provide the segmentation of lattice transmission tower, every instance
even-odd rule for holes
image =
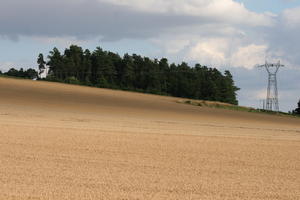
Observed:
[[[263,65],[259,65],[258,67],[264,67],[266,70],[268,74],[268,79],[267,96],[266,100],[265,107],[264,109],[272,111],[279,111],[278,89],[277,86],[277,73],[280,67],[284,67],[285,66],[281,64],[279,60],[278,63],[269,63],[266,61],[267,62]]]

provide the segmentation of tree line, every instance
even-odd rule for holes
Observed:
[[[222,73],[215,68],[210,68],[197,64],[193,67],[188,66],[184,61],[180,64],[169,64],[167,59],[163,58],[159,60],[155,59],[153,60],[149,58],[134,54],[132,55],[126,54],[122,57],[117,54],[107,51],[105,51],[98,47],[92,53],[87,49],[83,51],[80,46],[72,45],[62,53],[56,48],[50,51],[45,62],[43,54],[39,54],[37,61],[38,65],[38,72],[34,69],[30,68],[26,70],[22,68],[19,70],[12,68],[3,73],[0,70],[0,75],[11,76],[32,79],[41,79],[41,74],[45,72],[47,64],[49,69],[45,80],[92,86],[118,89],[142,92],[166,95],[188,98],[206,100],[225,102],[233,104],[238,104],[236,97],[236,93],[239,89],[234,84],[233,78],[229,70]],[[300,115],[300,99],[297,108],[289,113]]]
[[[132,55],[126,54],[122,57],[116,53],[105,51],[98,46],[92,53],[88,49],[83,50],[80,46],[72,45],[61,53],[56,47],[50,52],[45,61],[43,54],[39,54],[37,61],[39,68],[39,74],[44,72],[46,65],[48,66],[48,71],[47,80],[92,86],[142,92],[149,93],[167,95],[178,97],[226,102],[233,104],[238,104],[236,93],[239,89],[235,85],[230,71],[221,72],[215,68],[210,68],[196,64],[193,68],[183,61],[181,64],[169,64],[167,58],[157,59],[152,59],[135,54]]]
[[[28,79],[37,79],[38,77],[38,72],[34,69],[30,68],[26,70],[25,70],[22,68],[19,69],[21,70],[18,70],[14,68],[10,68],[8,71],[3,73],[0,70],[0,75],[10,76],[23,78]]]

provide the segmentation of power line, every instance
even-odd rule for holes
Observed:
[[[277,73],[280,67],[284,67],[284,65],[280,64],[280,61],[277,62],[279,63],[269,63],[266,61],[264,65],[260,65],[257,67],[264,67],[266,70],[268,74],[268,80],[267,95],[265,108],[266,110],[275,111],[279,111],[278,89],[277,86]]]

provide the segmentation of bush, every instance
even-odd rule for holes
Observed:
[[[300,99],[298,103],[298,108],[296,108],[293,112],[293,114],[300,115]]]
[[[71,77],[67,77],[65,80],[66,83],[72,84],[76,84],[80,85],[81,83],[80,82],[76,77],[72,76]]]

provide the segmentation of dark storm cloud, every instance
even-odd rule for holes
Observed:
[[[0,35],[14,39],[21,35],[30,36],[74,36],[78,38],[82,38],[98,36],[102,36],[106,40],[116,40],[124,38],[145,38],[157,35],[166,30],[173,27],[191,25],[199,23],[204,23],[204,19],[200,19],[192,16],[183,16],[175,15],[142,13],[124,6],[119,6],[96,1],[97,0],[83,1],[77,0],[73,1],[69,0],[65,1],[51,0],[53,1],[31,0],[22,1],[18,0],[0,0]]]

